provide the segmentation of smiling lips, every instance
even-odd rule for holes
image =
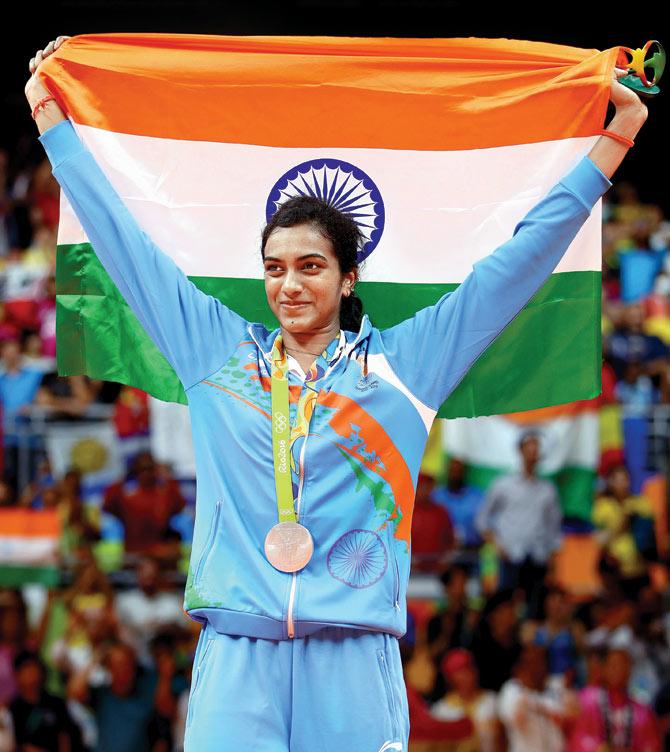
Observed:
[[[294,308],[303,306],[309,304],[306,302],[283,302],[279,305],[282,305],[289,308]]]

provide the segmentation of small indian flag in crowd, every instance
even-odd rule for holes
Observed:
[[[469,484],[485,490],[498,475],[521,471],[523,461],[517,444],[524,432],[533,429],[540,436],[540,458],[536,470],[537,475],[553,480],[557,487],[564,516],[589,521],[591,517],[591,506],[596,488],[597,470],[600,458],[600,427],[598,401],[594,399],[558,406],[512,414],[479,417],[472,419],[461,418],[441,422],[443,445],[448,457],[457,457],[466,464],[466,477]]]
[[[180,266],[194,284],[250,320],[277,326],[265,301],[260,252],[260,230],[282,201],[299,194],[319,196],[355,218],[365,235],[362,282],[357,286],[373,324],[383,329],[401,321],[460,285],[476,263],[511,237],[519,220],[594,146],[604,122],[618,47],[604,51],[508,39],[420,39],[304,37],[229,37],[209,34],[82,34],[66,40],[40,67],[40,75],[68,114],[78,134],[142,228]],[[599,202],[550,277],[475,365],[438,412],[439,417],[473,416],[524,410],[594,397],[600,392],[601,207]],[[57,270],[58,373],[88,375],[137,386],[161,400],[187,402],[174,372],[143,330],[100,263],[66,197],[61,193]]]
[[[12,587],[31,582],[38,582],[49,585],[54,585],[59,581],[58,556],[61,533],[61,521],[57,510],[39,510],[8,508],[1,508],[0,513],[0,586]]]

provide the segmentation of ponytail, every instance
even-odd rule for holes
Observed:
[[[340,311],[340,327],[345,330],[358,333],[363,319],[363,301],[352,291],[349,296],[343,296],[341,300]]]

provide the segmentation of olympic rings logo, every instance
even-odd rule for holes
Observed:
[[[283,413],[279,412],[275,412],[273,417],[275,428],[275,433],[282,433],[286,428],[287,424],[286,417]]]

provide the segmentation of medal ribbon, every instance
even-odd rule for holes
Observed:
[[[307,437],[310,422],[318,395],[318,391],[315,387],[317,381],[322,378],[332,359],[340,338],[339,333],[314,362],[306,375],[305,386],[298,401],[295,425],[291,428],[290,424],[288,372],[288,364],[282,336],[278,334],[273,345],[271,357],[272,364],[271,379],[272,435],[274,470],[279,522],[297,522],[292,484],[292,472],[297,472],[291,449],[296,439],[300,436]]]

